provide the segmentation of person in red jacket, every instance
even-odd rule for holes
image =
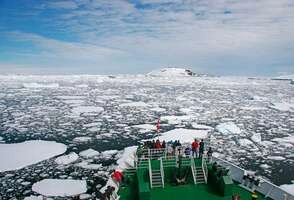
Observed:
[[[160,149],[161,148],[161,144],[159,140],[156,140],[155,147],[156,149]]]
[[[191,148],[192,146],[192,156],[197,158],[199,153],[199,143],[197,139],[195,139],[192,143]],[[194,155],[195,153],[195,157]]]
[[[118,183],[121,183],[123,176],[122,172],[118,171],[119,170],[114,170],[113,174],[111,176],[113,179],[114,180]]]

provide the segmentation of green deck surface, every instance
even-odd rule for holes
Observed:
[[[150,200],[161,200],[165,199],[172,200],[189,200],[193,199],[206,200],[230,200],[233,198],[230,196],[226,196],[224,197],[214,193],[206,184],[194,185],[191,184],[187,185],[183,185],[177,186],[165,185],[165,188],[157,188],[151,189],[150,196],[151,196]],[[134,200],[139,198],[134,195],[134,194],[131,188],[129,187],[125,187],[127,188],[122,188],[119,193],[120,197],[120,200]],[[234,184],[233,189],[233,194],[237,194],[241,196],[241,200],[251,200],[251,193],[248,191],[240,187],[236,184]],[[258,200],[266,199],[268,199],[263,197],[263,196],[259,194],[258,196]]]
[[[221,195],[214,190],[212,188],[211,184],[206,184],[204,183],[195,185],[192,178],[192,173],[190,174],[186,184],[182,185],[178,185],[172,184],[171,171],[175,168],[170,166],[165,168],[164,169],[166,177],[165,178],[165,184],[164,188],[150,188],[148,173],[148,167],[142,169],[137,169],[135,174],[125,177],[128,179],[128,183],[123,183],[119,190],[120,200],[165,200],[163,199],[172,200],[189,200],[193,199],[206,200],[232,200],[232,194],[238,194],[241,200],[251,200],[251,192],[239,186],[238,183],[231,183],[232,192],[230,195],[224,196]],[[159,169],[160,165],[159,160],[151,160],[151,169]],[[195,159],[194,161],[196,166],[201,166],[201,159]],[[259,193],[258,195],[258,200],[267,199]],[[183,169],[187,169],[187,165],[183,164]],[[142,167],[144,164],[146,167],[146,163],[142,163]],[[141,190],[141,195],[139,195],[139,190]]]

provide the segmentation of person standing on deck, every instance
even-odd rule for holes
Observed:
[[[196,158],[198,157],[199,148],[199,144],[197,139],[195,139],[191,146],[192,146],[192,155],[194,158],[194,153]]]
[[[199,144],[199,158],[202,158],[204,151],[204,142],[202,138],[201,141]]]
[[[212,154],[213,152],[211,147],[209,147],[209,150],[207,152],[208,162],[211,163],[212,158]]]

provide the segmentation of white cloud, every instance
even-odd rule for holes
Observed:
[[[78,8],[78,6],[75,2],[71,1],[61,1],[57,2],[49,2],[48,5],[49,8],[62,9],[74,9]]]
[[[207,66],[214,69],[219,66],[224,67],[229,66],[230,70],[234,68],[243,67],[247,65],[258,66],[291,66],[294,52],[294,2],[290,0],[262,0],[258,1],[252,0],[245,1],[209,0],[188,1],[178,0],[143,0],[138,4],[133,4],[127,1],[119,0],[112,1],[104,0],[85,1],[72,1],[73,5],[68,4],[67,12],[58,12],[46,21],[49,28],[55,30],[61,30],[60,34],[77,36],[79,42],[66,42],[33,35],[25,35],[27,39],[41,48],[44,53],[52,56],[75,60],[81,60],[106,64],[121,61],[120,65],[126,67],[143,66],[156,68],[164,65]],[[65,1],[55,2],[55,9],[66,8]],[[51,2],[47,4],[52,6]]]

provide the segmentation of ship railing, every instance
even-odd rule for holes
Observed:
[[[291,194],[282,189],[278,186],[262,178],[260,178],[260,182],[259,186],[255,187],[254,191],[255,190],[265,196],[275,200],[294,200],[294,196]],[[212,156],[212,162],[216,162],[222,166],[227,167],[228,167],[230,171],[230,175],[234,181],[241,183],[243,182],[243,175],[245,174],[246,170],[237,166],[234,164],[224,160],[223,159]],[[252,189],[244,187],[250,191]]]
[[[150,185],[151,189],[153,187],[152,180],[152,173],[151,162],[149,158],[148,161],[149,171]]]
[[[165,148],[160,148],[156,149],[152,148],[149,148],[148,151],[148,157],[152,159],[156,158],[165,157],[166,157],[166,155],[167,149]]]
[[[136,157],[135,160],[134,164],[134,168],[148,168],[149,166],[148,167],[149,158],[145,157]]]
[[[164,170],[163,165],[162,158],[160,158],[160,169],[162,182],[162,186],[164,189],[164,178],[165,174],[164,176]]]
[[[204,175],[205,183],[207,183],[207,182],[208,171],[207,166],[206,160],[203,154],[202,159],[202,168]]]
[[[194,159],[193,157],[189,158],[191,159],[191,167],[193,178],[194,184],[197,184],[197,179],[196,181],[197,173],[195,164]]]

